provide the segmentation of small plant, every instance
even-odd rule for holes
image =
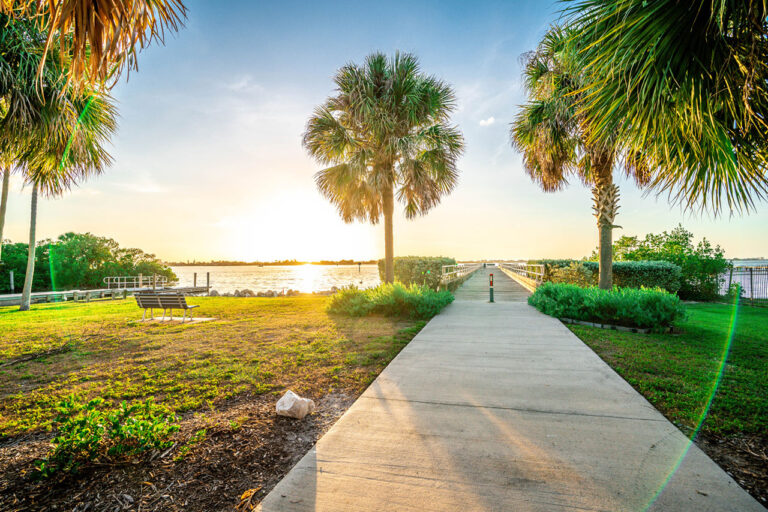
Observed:
[[[176,461],[180,461],[184,459],[190,452],[192,447],[204,441],[207,434],[207,429],[203,429],[196,431],[194,435],[180,448],[178,454],[174,459]]]
[[[744,295],[744,291],[743,286],[739,283],[732,283],[729,287],[728,291],[724,297],[730,302],[735,302],[742,299]]]
[[[366,316],[372,314],[426,320],[433,317],[454,300],[453,295],[448,291],[436,291],[426,286],[413,285],[407,286],[400,283],[393,284],[383,284],[373,288],[365,289],[360,289],[353,287],[344,288],[332,296],[328,308],[329,313],[341,314],[352,316]]]
[[[54,447],[47,457],[37,462],[37,471],[41,477],[49,477],[60,472],[77,472],[81,467],[102,457],[108,460],[124,459],[151,449],[164,449],[170,445],[169,436],[178,430],[175,416],[167,414],[164,408],[156,405],[151,398],[144,402],[130,405],[125,402],[116,410],[101,410],[105,400],[98,398],[82,404],[73,394],[58,404],[57,410],[58,414],[55,422],[58,426],[57,434],[52,442]]]
[[[659,329],[670,326],[677,321],[683,319],[685,312],[684,308],[677,296],[659,289],[614,288],[613,290],[601,290],[595,287],[585,288],[568,284],[543,283],[527,301],[542,312],[555,317],[632,327]]]

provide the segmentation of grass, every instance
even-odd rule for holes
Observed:
[[[34,305],[31,312],[21,313],[14,307],[0,308],[0,437],[50,428],[57,402],[72,392],[84,399],[100,396],[113,404],[154,396],[157,403],[179,413],[214,408],[219,402],[247,393],[261,394],[290,388],[299,393],[317,397],[334,390],[360,390],[367,386],[411,338],[423,327],[424,323],[383,317],[351,318],[327,314],[327,297],[303,296],[288,298],[190,298],[190,304],[200,304],[195,316],[216,317],[217,321],[188,325],[138,322],[142,316],[133,299],[101,302]],[[32,359],[8,364],[26,356]]]
[[[575,325],[568,327],[655,406],[689,435],[694,433],[711,395],[729,338],[734,307],[722,304],[702,304],[687,305],[688,319],[679,323],[681,334],[633,334]],[[764,435],[768,430],[768,308],[741,306],[736,317],[736,325],[723,376],[703,425],[704,432],[720,435]]]

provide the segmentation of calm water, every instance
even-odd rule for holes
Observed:
[[[339,287],[353,285],[360,287],[376,286],[380,282],[377,265],[362,265],[359,270],[357,265],[303,265],[299,266],[192,266],[172,267],[178,277],[180,286],[193,286],[193,274],[197,273],[197,286],[205,285],[206,272],[210,272],[211,280],[211,288],[221,293],[249,289],[255,292],[272,290],[276,291],[291,289],[306,293],[330,290],[332,286]]]

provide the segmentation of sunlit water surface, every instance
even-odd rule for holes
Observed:
[[[297,266],[190,266],[172,267],[179,280],[179,286],[192,286],[195,272],[197,275],[197,286],[204,286],[206,281],[206,273],[210,272],[211,288],[221,293],[230,292],[237,290],[249,289],[255,292],[272,290],[277,291],[292,289],[307,293],[315,291],[326,291],[334,287],[353,285],[364,288],[376,285],[380,282],[377,265],[336,265],[301,265]]]

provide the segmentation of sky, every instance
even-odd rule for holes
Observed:
[[[418,55],[423,71],[448,81],[456,91],[459,105],[452,119],[463,132],[467,148],[459,163],[460,181],[456,190],[427,215],[411,221],[395,214],[395,255],[442,255],[465,259],[505,259],[586,256],[598,245],[590,191],[577,182],[558,193],[542,193],[524,172],[520,156],[509,144],[508,128],[525,97],[521,82],[521,54],[533,49],[550,24],[558,19],[558,3],[542,1],[465,1],[309,2],[186,1],[188,16],[184,29],[140,53],[140,68],[112,89],[120,109],[120,126],[109,147],[115,163],[101,176],[89,180],[62,197],[40,200],[37,238],[53,238],[71,230],[115,238],[123,246],[138,247],[167,261],[190,260],[371,259],[383,256],[383,225],[346,224],[315,188],[312,175],[322,168],[301,147],[302,132],[313,109],[334,93],[332,78],[337,69],[350,61],[360,63],[372,51],[407,51]],[[679,224],[723,247],[730,258],[768,256],[768,203],[762,201],[750,215],[716,217],[687,212],[619,177],[621,204],[614,237],[670,230]],[[30,192],[17,177],[13,180],[5,238],[27,241]]]

